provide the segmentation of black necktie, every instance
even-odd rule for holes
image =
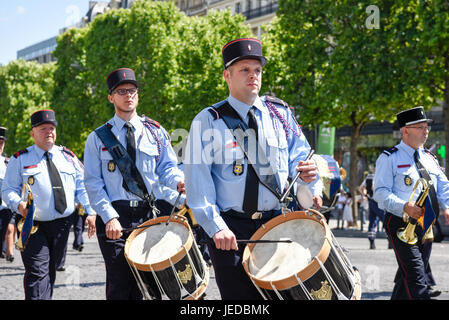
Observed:
[[[430,177],[428,172],[420,161],[419,162],[418,150],[416,150],[414,154],[414,159],[418,169],[420,177],[424,178],[428,183],[429,185],[429,193],[432,205],[432,207],[438,218],[439,215],[439,206],[438,201],[436,196],[436,192],[432,181]]]
[[[132,124],[129,122],[125,122],[124,126],[125,126],[127,130],[126,135],[126,146],[127,152],[130,157],[135,164],[136,160],[136,146],[135,137]],[[125,181],[125,179],[123,179],[123,181],[122,185],[125,190],[129,192],[129,189]]]
[[[48,152],[44,152],[47,160],[47,166],[53,190],[55,206],[55,208],[59,213],[63,214],[67,206],[65,193],[62,182],[61,178],[57,169],[52,161]]]
[[[248,163],[246,180],[244,197],[243,204],[243,209],[245,213],[251,214],[257,211],[258,205],[258,198],[259,182],[256,174],[252,166]],[[249,121],[248,124],[249,128],[254,130],[256,134],[256,138],[257,140],[258,128],[257,122],[256,120],[253,107],[251,107],[248,113],[249,117]]]
[[[135,164],[136,158],[136,146],[135,137],[132,124],[130,122],[126,122],[124,126],[127,128],[126,137],[126,148],[129,155]]]

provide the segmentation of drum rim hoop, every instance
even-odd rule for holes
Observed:
[[[141,271],[152,271],[150,270],[158,271],[163,270],[171,266],[170,259],[174,265],[186,256],[186,251],[189,252],[194,242],[193,234],[189,224],[186,217],[174,215],[170,221],[170,223],[177,223],[182,225],[188,229],[188,235],[187,239],[185,243],[174,255],[169,258],[155,263],[147,264],[138,263],[134,261],[130,258],[128,254],[131,243],[137,236],[139,234],[149,228],[143,228],[134,230],[128,237],[125,243],[124,252],[125,257],[129,264],[133,266],[137,269]],[[146,226],[150,227],[153,225],[161,223],[167,223],[169,216],[161,216],[154,219],[150,219],[138,226]]]
[[[323,223],[325,218],[317,211],[312,209],[309,209],[305,211],[298,211],[290,212],[284,215],[280,215],[270,220],[265,224],[265,228],[261,227],[257,230],[251,238],[251,240],[258,240],[269,231],[283,222],[299,218],[303,218],[314,221],[321,224],[324,228],[325,236],[322,247],[316,256],[323,264],[328,258],[331,248],[330,244],[326,239],[331,239],[330,230],[326,223]],[[249,263],[250,253],[255,244],[248,244],[244,250],[242,262],[245,271],[255,284],[264,289],[273,290],[272,283],[276,288],[278,290],[283,290],[291,288],[299,284],[298,283],[296,276],[303,282],[310,278],[321,268],[315,257],[313,259],[308,265],[298,272],[287,277],[273,281],[263,280],[257,278],[249,272]],[[308,212],[313,213],[310,216]]]

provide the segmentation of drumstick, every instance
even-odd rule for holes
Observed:
[[[236,240],[238,244],[239,243],[245,244],[252,243],[256,243],[254,244],[263,243],[290,243],[294,242],[290,239],[288,238],[282,238],[278,240],[259,239],[259,240],[239,239]],[[212,244],[214,240],[210,239],[204,239],[199,241],[199,244]]]
[[[148,225],[144,225],[135,227],[125,228],[120,231],[123,233],[131,232],[137,229],[147,228],[152,226],[159,225],[162,223],[158,223],[156,224]],[[98,237],[106,236],[106,233],[99,233],[101,234],[97,234],[97,238]]]
[[[286,190],[283,196],[281,197],[280,201],[282,204],[285,200],[294,184],[297,180],[302,172],[303,171],[298,171],[298,172],[295,177],[290,184]],[[315,151],[314,149],[311,149],[308,155],[304,161],[307,161],[311,159]]]
[[[182,194],[182,192],[181,190],[178,194],[177,199],[176,197],[175,204],[173,206],[172,210],[166,223],[166,225],[168,225],[171,219],[174,214],[176,208],[178,204],[180,198]]]
[[[242,244],[254,243],[258,244],[259,243],[290,243],[294,242],[290,239],[288,238],[282,238],[278,240],[266,240],[262,239],[256,240],[249,240],[237,239],[237,243],[244,243]]]

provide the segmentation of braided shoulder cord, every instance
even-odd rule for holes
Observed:
[[[154,138],[157,144],[158,154],[158,155],[155,160],[159,160],[160,158],[162,146],[163,147],[165,148],[169,146],[169,142],[168,144],[163,144],[161,140],[159,138],[153,127],[151,125],[149,121],[145,117],[144,125],[150,132]]]
[[[287,140],[289,136],[289,131],[291,131],[295,136],[299,137],[301,134],[301,127],[296,120],[294,116],[293,118],[299,130],[300,131],[297,131],[293,128],[291,127],[287,121],[279,112],[274,104],[268,101],[265,101],[265,102],[267,106],[271,117],[273,118],[276,116],[282,124],[284,130],[286,135]],[[276,130],[278,129],[276,123],[275,127],[276,125]]]

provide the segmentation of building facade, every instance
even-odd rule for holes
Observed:
[[[48,63],[56,60],[52,54],[55,49],[57,45],[57,36],[53,37],[27,47],[18,51],[17,52],[17,59],[22,59],[26,61],[36,61],[41,64],[44,63]],[[59,30],[59,34],[63,33],[68,29],[73,27],[77,28],[81,28],[85,26],[92,21],[96,16],[105,12],[110,9],[108,2],[96,1],[89,1],[89,9],[85,16],[77,23],[71,26],[63,28]]]

